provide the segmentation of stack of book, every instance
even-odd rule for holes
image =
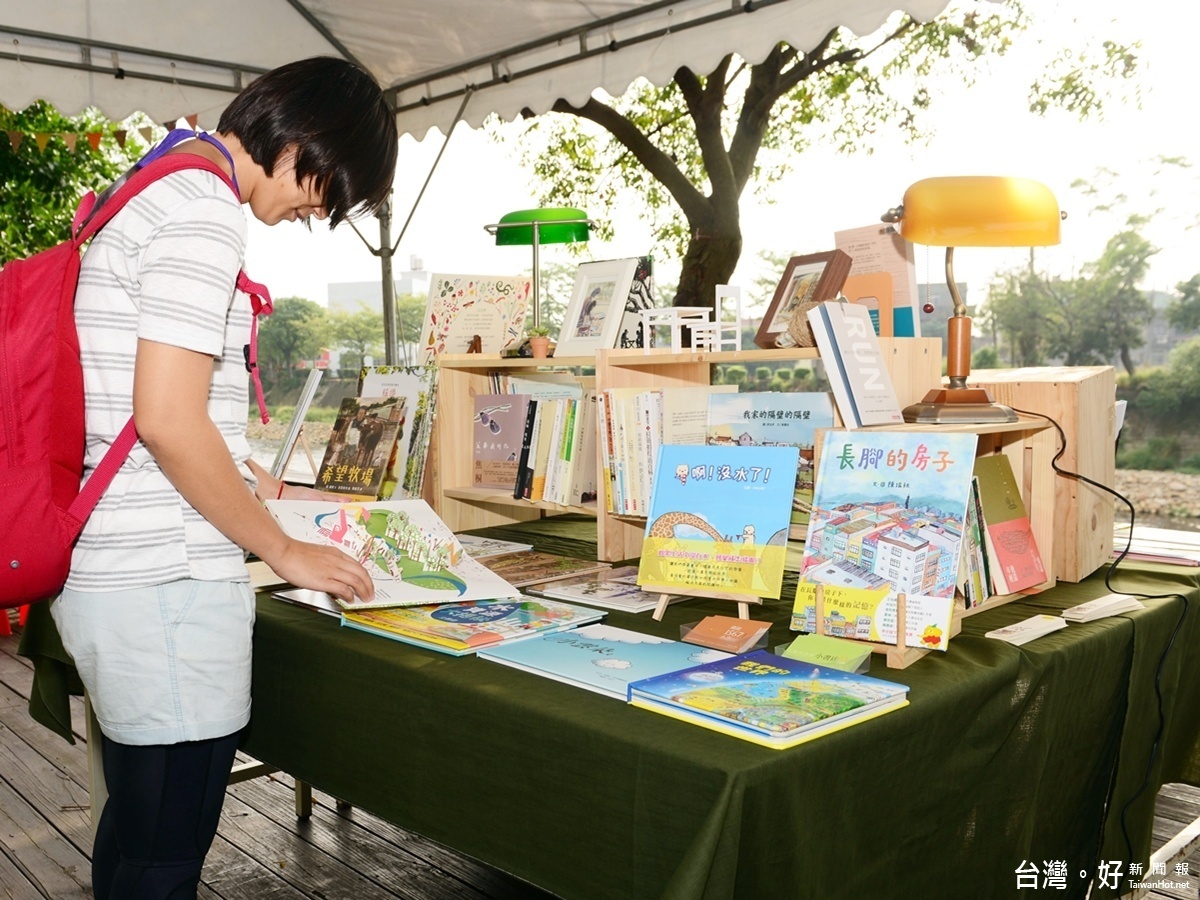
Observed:
[[[522,587],[538,583],[605,571],[612,567],[608,562],[572,558],[539,551],[529,550],[488,556],[479,559],[479,563],[515,587]]]
[[[552,581],[526,587],[527,593],[586,605],[635,613],[651,610],[657,606],[663,595],[644,591],[639,588],[637,567],[627,566],[585,576]],[[669,602],[683,598],[679,595],[667,595]]]

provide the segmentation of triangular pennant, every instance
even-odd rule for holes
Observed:
[[[39,150],[39,152],[44,151],[48,143],[51,136],[49,133],[43,133],[39,132],[35,134],[35,140]]]
[[[153,129],[149,126],[144,126],[138,129],[139,135],[148,143],[152,142],[153,134]]]
[[[8,131],[7,134],[14,152],[18,151],[20,145],[24,137],[23,133],[16,131]]]
[[[197,126],[198,120],[198,114],[194,113],[185,117],[185,121],[188,123],[189,127],[195,130]]]
[[[101,143],[102,134],[98,132],[91,132],[87,134],[87,141],[93,151],[98,151]]]
[[[74,133],[63,133],[61,136],[69,151],[73,152],[75,149],[79,135]]]
[[[127,135],[127,130],[114,130],[114,136],[120,148],[124,149]]]

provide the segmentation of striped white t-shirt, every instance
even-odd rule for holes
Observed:
[[[87,436],[85,479],[132,415],[134,360],[139,338],[213,355],[215,364],[207,411],[223,435],[231,455],[252,486],[252,477],[242,463],[251,453],[245,436],[248,405],[248,378],[243,355],[252,317],[249,298],[234,287],[245,249],[246,222],[238,201],[228,186],[210,172],[187,170],[170,174],[146,188],[103,228],[84,255],[76,297],[76,316],[84,374]],[[172,486],[146,448],[139,441],[90,517],[74,550],[67,586],[81,592],[102,592],[155,585],[186,578],[211,581],[248,579],[242,551],[199,515]]]

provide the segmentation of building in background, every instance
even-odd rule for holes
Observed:
[[[378,280],[373,281],[328,283],[327,306],[330,312],[356,312],[364,307],[382,316],[382,283]],[[414,254],[409,257],[409,270],[400,272],[394,279],[394,292],[397,297],[407,295],[423,297],[429,293],[431,275],[424,267],[422,257]],[[399,335],[401,345],[400,352],[401,361],[414,358],[414,349],[420,334]],[[329,366],[336,371],[340,363],[340,348],[333,348],[330,354]],[[409,345],[406,357],[405,345]]]

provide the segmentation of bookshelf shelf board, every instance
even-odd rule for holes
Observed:
[[[604,351],[608,365],[627,367],[652,366],[687,363],[701,363],[722,364],[746,362],[796,361],[803,359],[820,359],[816,348],[763,349],[730,351],[694,350],[673,351],[668,348],[646,350],[638,349],[610,350]]]
[[[535,359],[527,357],[503,357],[493,354],[443,354],[437,358],[437,364],[444,369],[482,369],[489,370],[516,369],[527,371],[535,371],[542,369],[593,367],[597,362],[594,356],[578,356],[550,357],[543,359]]]
[[[1015,432],[1032,432],[1050,428],[1051,424],[1043,417],[1018,414],[1017,422],[1001,422],[981,424],[961,423],[935,424],[936,425],[910,423],[869,426],[861,430],[877,430],[919,432],[939,431],[955,433],[1000,434]]]
[[[594,517],[597,516],[597,505],[593,503],[576,506],[513,498],[510,492],[500,489],[466,487],[464,488],[443,488],[444,495],[456,499],[502,506],[509,506],[549,510],[560,513],[577,513]]]

